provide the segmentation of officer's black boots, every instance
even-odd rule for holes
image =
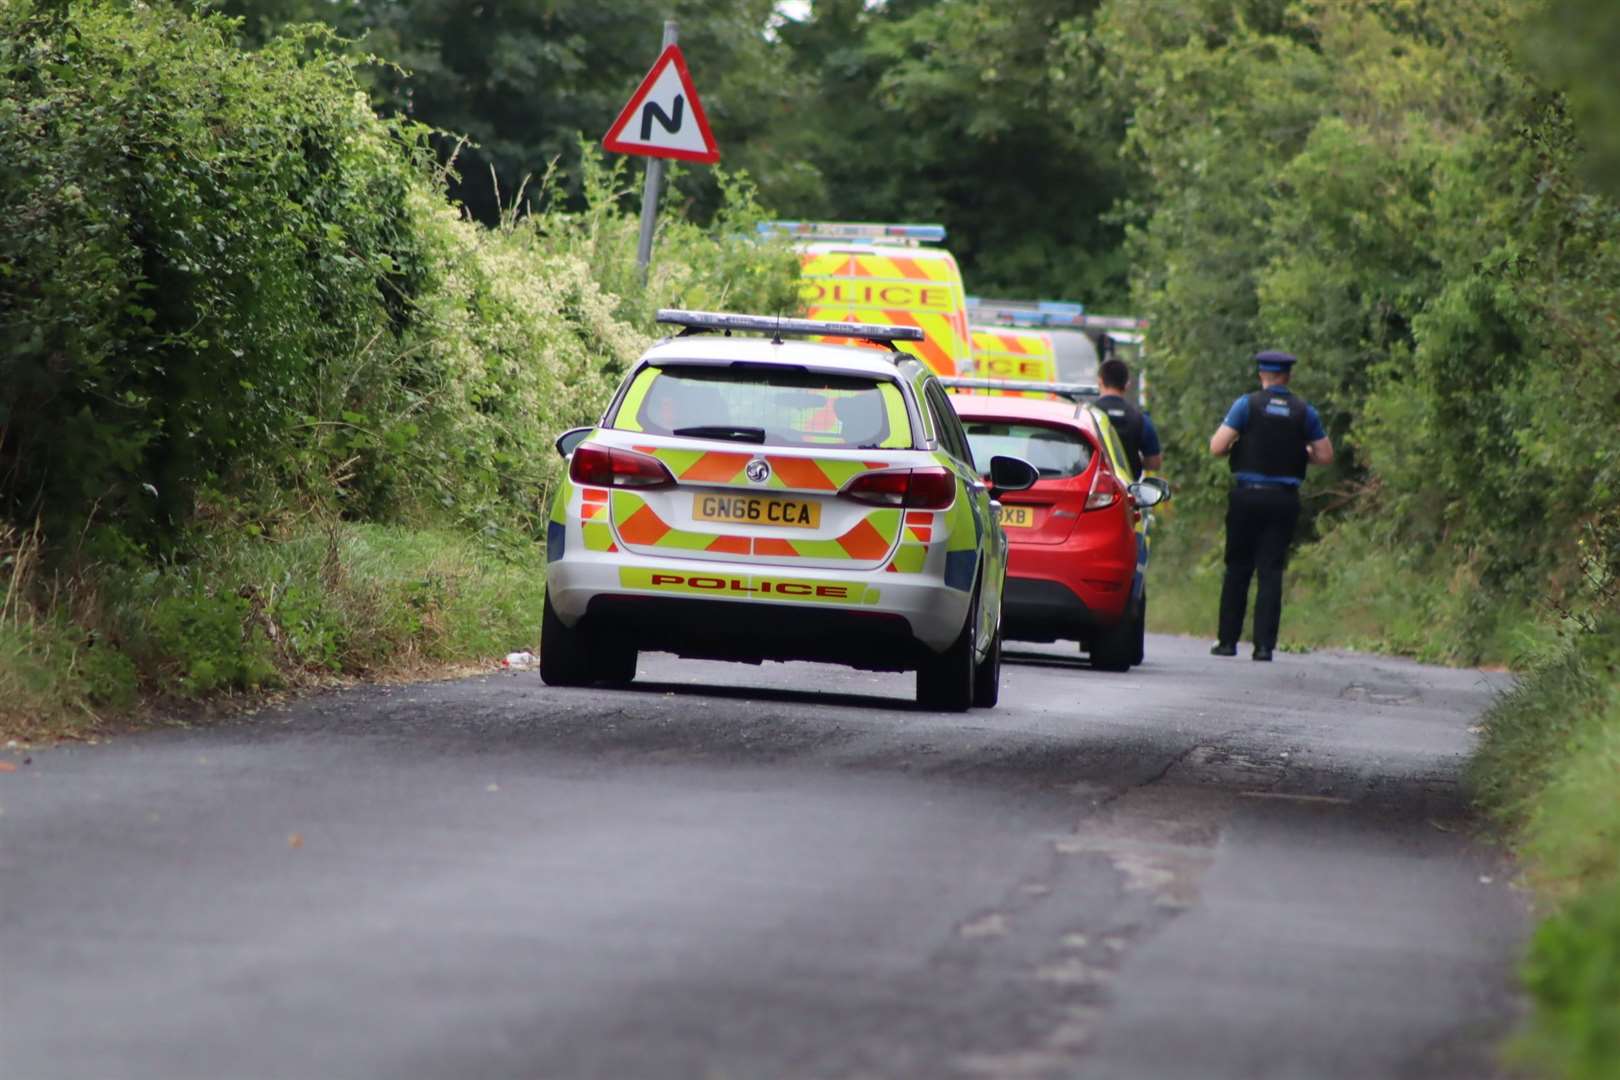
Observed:
[[[1227,657],[1234,657],[1237,653],[1237,649],[1235,644],[1228,644],[1219,642],[1211,647],[1210,654],[1214,656]],[[1267,659],[1270,658],[1268,653]]]
[[[1273,660],[1273,649],[1268,647],[1256,646],[1253,651],[1252,657],[1254,661],[1269,662]]]

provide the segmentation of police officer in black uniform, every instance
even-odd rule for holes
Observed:
[[[1135,477],[1139,479],[1144,470],[1161,469],[1163,456],[1159,437],[1150,417],[1125,397],[1131,374],[1126,363],[1118,358],[1110,358],[1100,363],[1098,376],[1101,393],[1094,403],[1110,417],[1123,445]]]
[[[1333,460],[1333,448],[1315,408],[1289,391],[1288,384],[1296,358],[1288,353],[1271,351],[1255,354],[1262,389],[1238,398],[1213,436],[1209,447],[1216,457],[1229,455],[1235,483],[1230,493],[1226,521],[1225,573],[1220,602],[1218,642],[1210,649],[1214,656],[1234,656],[1243,629],[1250,578],[1258,571],[1253,640],[1253,660],[1271,661],[1277,641],[1281,613],[1283,569],[1300,508],[1300,487],[1309,464],[1326,465]]]

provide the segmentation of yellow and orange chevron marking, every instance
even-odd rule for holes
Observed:
[[[774,489],[791,489],[828,492],[836,492],[855,476],[865,472],[890,467],[888,462],[766,454],[762,455],[722,451],[701,451],[637,444],[631,449],[658,458],[680,482]],[[762,456],[771,465],[771,476],[762,484],[756,484],[746,478],[745,467],[755,456]]]
[[[955,262],[944,251],[920,255],[814,251],[803,254],[801,294],[806,302],[808,317],[824,321],[854,321],[917,327],[926,334],[923,342],[902,344],[940,374],[954,374],[971,356],[964,295]]]
[[[596,520],[605,517],[609,493],[604,489],[581,487],[581,525],[584,542],[587,550],[613,553],[619,550],[612,537],[612,529],[606,520]]]
[[[974,373],[977,377],[999,379],[1019,379],[1031,381],[1057,381],[1055,350],[1050,334],[1042,331],[1007,328],[972,327]],[[1010,395],[1025,397],[1045,397],[1049,395],[1034,393]],[[1004,392],[990,391],[996,395]]]
[[[905,516],[904,531],[893,558],[886,568],[886,572],[896,572],[919,573],[925,568],[928,545],[932,539],[935,513],[926,511],[908,511]]]

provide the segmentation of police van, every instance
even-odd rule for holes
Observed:
[[[1088,314],[1082,304],[1062,301],[1029,301],[967,297],[969,317],[974,327],[1017,328],[1043,331],[1051,336],[1056,373],[1049,381],[1084,384],[1096,382],[1100,362],[1117,355],[1131,364],[1134,388],[1138,406],[1146,407],[1147,376],[1142,363],[1146,319],[1132,315]]]
[[[972,358],[965,289],[958,264],[949,251],[939,246],[947,235],[941,225],[784,221],[761,222],[761,233],[790,236],[799,242],[801,257],[801,294],[808,319],[912,327],[922,330],[922,341],[902,343],[902,348],[921,359],[937,375],[963,374]]]
[[[1011,382],[1054,383],[1059,381],[1053,335],[1044,331],[1001,326],[971,325],[973,351],[971,364],[966,374],[974,378]],[[1041,398],[1047,395],[1037,391],[1023,392],[1006,389],[987,389],[973,392]]]

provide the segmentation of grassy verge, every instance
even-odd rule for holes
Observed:
[[[1544,916],[1533,938],[1524,967],[1524,981],[1534,1006],[1531,1021],[1514,1046],[1516,1057],[1545,1075],[1585,1080],[1620,1076],[1620,676],[1620,613],[1569,622],[1567,638],[1540,661],[1513,692],[1502,699],[1486,716],[1483,746],[1471,766],[1471,779],[1483,803],[1511,833]]]
[[[491,553],[461,533],[364,524],[305,525],[284,538],[205,539],[186,563],[128,568],[102,564],[48,578],[31,569],[32,546],[14,534],[2,564],[12,570],[0,621],[0,737],[33,740],[87,733],[130,713],[141,702],[204,699],[282,687],[309,685],[337,676],[389,677],[430,671],[451,664],[489,659],[536,642],[544,583],[544,559],[539,548]]]
[[[1367,526],[1348,521],[1319,542],[1302,546],[1288,568],[1279,648],[1289,652],[1332,647],[1413,657],[1426,662],[1463,665],[1506,664],[1544,647],[1552,635],[1533,611],[1492,596],[1467,566],[1437,573],[1433,562],[1381,543]],[[1214,638],[1223,570],[1224,534],[1220,521],[1189,517],[1164,521],[1156,534],[1150,573],[1150,630]]]

